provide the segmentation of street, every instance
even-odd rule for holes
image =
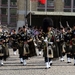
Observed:
[[[18,56],[18,52],[17,50],[17,55],[13,55],[13,51],[11,48],[9,51],[10,53],[10,57],[6,60],[8,61],[4,61],[4,66],[0,66],[0,75],[75,75],[75,68],[74,63],[73,65],[73,58],[72,61],[71,59],[72,63],[69,63],[68,65],[66,58],[66,56],[64,56],[65,61],[61,62],[60,63],[59,59],[55,60],[53,60],[53,64],[50,69],[45,69],[45,65],[43,56],[38,56],[38,55],[34,57],[30,58],[27,60],[26,59],[27,64],[28,65],[24,66],[20,63],[19,54]]]

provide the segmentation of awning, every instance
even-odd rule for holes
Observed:
[[[31,11],[33,12],[29,12],[26,17],[27,19],[28,25],[35,26],[41,26],[42,24],[43,18],[48,17],[52,18],[54,25],[54,27],[59,27],[60,25],[59,21],[60,22],[61,22],[64,27],[67,26],[66,23],[68,20],[69,25],[72,27],[75,22],[75,13],[73,12],[46,12],[42,11],[44,12],[38,11]],[[31,18],[30,16],[31,14]],[[31,19],[31,20],[30,21],[30,19]],[[30,25],[30,23],[31,23],[31,24]]]
[[[29,12],[27,15],[29,15],[31,13],[33,15],[51,15],[54,16],[52,15],[57,16],[75,16],[75,13],[73,12],[46,12],[42,11],[44,12],[40,11],[31,11],[33,12]],[[26,16],[26,17],[27,17],[28,16]]]

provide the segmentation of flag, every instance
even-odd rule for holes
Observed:
[[[46,0],[40,0],[38,1],[42,4],[45,4],[46,2]]]

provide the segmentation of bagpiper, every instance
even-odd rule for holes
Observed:
[[[22,27],[19,27],[18,29],[17,36],[17,40],[18,48],[18,52],[20,60],[20,63],[23,63],[23,43],[24,45],[23,41],[21,33],[22,33]]]
[[[75,65],[75,24],[74,24],[72,32],[72,53],[74,60],[74,67]]]
[[[27,36],[26,31],[27,31],[24,25],[23,27],[20,31],[19,30],[17,34],[18,36],[18,46],[19,54],[20,62],[24,64],[22,65],[26,65],[26,59],[28,58],[29,50],[27,42]]]
[[[28,64],[26,63],[26,59],[28,59],[28,57],[31,57],[37,54],[35,52],[35,47],[32,39],[30,34],[27,32],[27,29],[24,25],[21,31],[21,32],[18,33],[19,36],[18,41],[18,45],[19,55],[21,63],[23,63],[23,65],[24,65]]]
[[[3,60],[6,61],[7,57],[9,57],[9,53],[8,44],[8,40],[9,40],[6,34],[5,36],[5,33],[1,32],[0,32],[0,65],[4,65]]]
[[[0,65],[3,65],[3,59],[4,53],[3,46],[3,42],[2,33],[0,31]]]
[[[37,41],[37,46],[39,55],[43,54],[42,53],[42,30],[39,30],[39,33],[36,39]]]
[[[71,45],[72,34],[69,27],[68,29],[67,27],[67,33],[65,35],[65,46],[66,44],[65,48],[67,56],[67,63],[71,63],[71,59],[72,51],[72,43]]]
[[[12,42],[13,54],[16,55],[17,47],[17,34],[15,29],[12,29],[12,32],[10,36],[10,40],[12,40]]]
[[[65,45],[64,41],[65,43],[64,39],[65,33],[63,32],[63,28],[60,28],[60,34],[58,35],[59,37],[59,53],[60,61],[64,61],[64,58],[63,58],[65,54],[65,48],[64,50]]]
[[[53,52],[52,48],[53,40],[52,41],[53,34],[52,30],[53,22],[51,18],[44,18],[43,23],[42,30],[43,28],[43,35],[44,39],[42,43],[43,45],[43,54],[46,66],[46,70],[47,69],[51,67],[51,63],[53,63],[51,61],[53,57]]]

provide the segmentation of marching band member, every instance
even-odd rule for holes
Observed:
[[[21,60],[21,64],[22,62],[24,66],[25,65],[28,63],[26,63],[26,59],[28,59],[28,57],[31,57],[36,55],[34,43],[32,39],[30,34],[27,32],[27,29],[24,25],[21,32],[21,34],[19,34],[18,43],[18,47],[19,53]]]
[[[26,65],[27,64],[26,61],[27,57],[28,59],[29,50],[27,46],[28,46],[27,41],[27,36],[26,29],[23,25],[22,31],[21,29],[21,32],[18,33],[18,48],[19,52],[20,62],[24,64],[22,65]]]
[[[60,45],[59,43],[59,53],[60,61],[64,61],[64,58],[63,57],[65,52],[64,47],[64,35],[63,28],[60,28],[59,41]]]
[[[42,31],[40,29],[39,32],[37,39],[37,46],[39,53],[40,56],[42,52]]]
[[[56,45],[58,53],[58,57],[60,57],[60,40],[59,35],[60,37],[60,31],[58,29],[57,32],[55,36],[56,36]]]
[[[53,23],[52,19],[48,18],[45,18],[43,21],[43,27],[42,25],[43,30],[44,40],[42,44],[43,44],[43,55],[45,60],[46,68],[47,69],[51,67],[51,65],[50,64],[52,63],[50,63],[52,58],[53,58],[53,52],[52,47],[51,47],[53,43],[52,38],[53,34],[51,30],[53,25]]]
[[[23,47],[23,43],[21,34],[22,32],[22,28],[20,26],[18,30],[17,36],[18,42],[17,40],[18,44],[17,42],[18,46],[18,50],[20,61],[20,63],[23,63],[23,58],[22,53],[23,55],[22,51]]]
[[[12,42],[13,54],[16,55],[17,47],[17,34],[15,29],[13,29],[12,32],[11,37],[10,35],[10,39],[12,40]]]
[[[9,57],[9,55],[8,44],[7,45],[8,41],[8,37],[6,35],[5,36],[3,32],[0,32],[1,33],[0,36],[0,65],[4,65],[3,60],[6,61],[7,57]]]
[[[74,24],[72,32],[72,52],[74,59],[74,66],[75,64],[75,24]]]
[[[2,33],[0,31],[0,65],[3,65],[3,59],[4,53],[3,44]]]
[[[72,44],[71,45],[72,34],[69,27],[68,29],[67,27],[67,32],[65,36],[65,43],[66,47],[65,48],[67,56],[67,63],[71,63],[71,56]]]

